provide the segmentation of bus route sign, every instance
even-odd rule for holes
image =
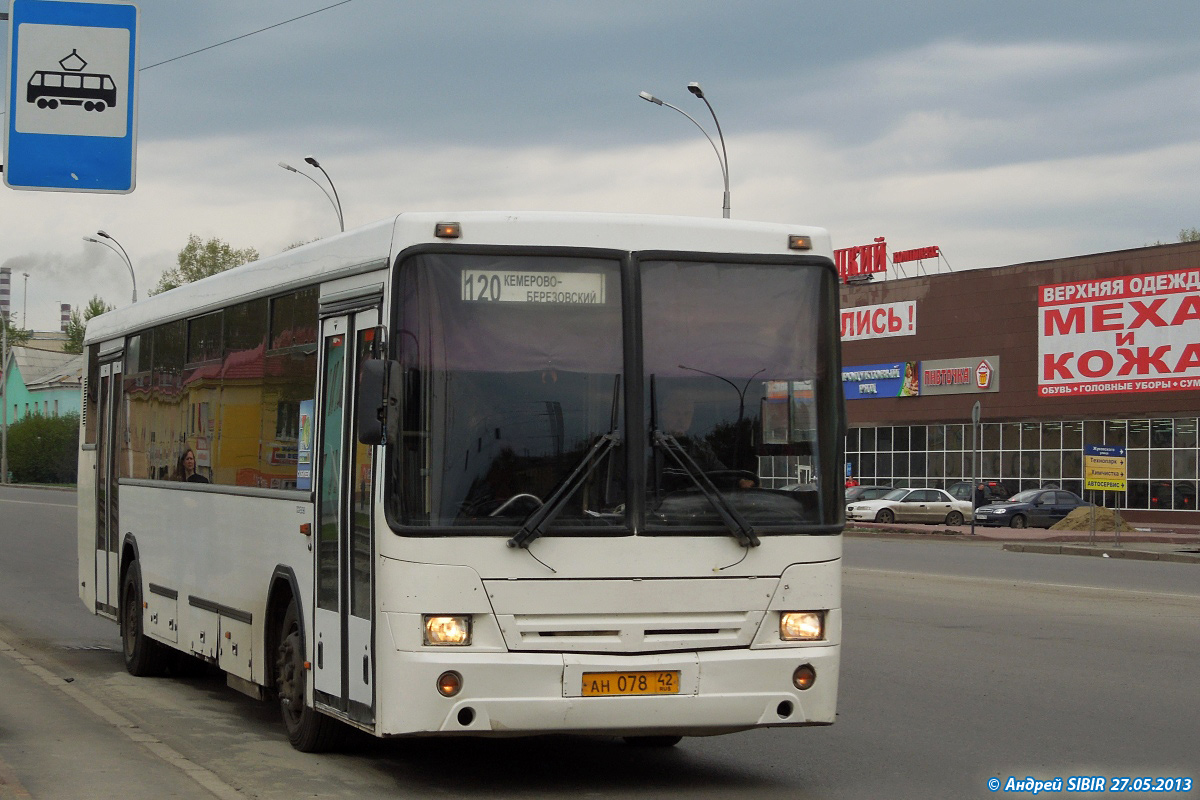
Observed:
[[[13,0],[10,19],[8,113],[5,135],[4,181],[10,188],[55,191],[125,193],[133,191],[135,180],[137,73],[139,11],[135,4],[68,2],[57,0]]]

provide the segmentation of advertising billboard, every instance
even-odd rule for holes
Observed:
[[[844,367],[842,373],[844,395],[847,400],[889,397],[907,397],[920,395],[919,364],[915,361],[884,364]]]
[[[902,301],[898,302],[849,308],[841,310],[841,341],[854,341],[890,337],[915,335],[917,331],[916,301]]]
[[[1040,286],[1038,301],[1038,392],[1041,397],[1092,395],[1116,393],[1190,390],[1200,389],[1200,268],[1157,273]]]
[[[990,356],[920,361],[921,395],[934,395],[988,393],[1000,392],[999,372],[1000,362],[1000,355],[988,355]]]

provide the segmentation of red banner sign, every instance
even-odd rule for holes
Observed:
[[[1079,281],[1039,287],[1039,365],[1038,390],[1041,397],[1200,389],[1200,268],[1168,272]]]
[[[885,272],[888,265],[886,247],[886,242],[881,238],[871,244],[835,250],[834,255],[838,271],[843,281],[859,275]]]
[[[898,251],[893,254],[892,259],[892,263],[902,263],[927,259],[928,258],[938,258],[940,254],[939,246],[929,246],[903,251]]]

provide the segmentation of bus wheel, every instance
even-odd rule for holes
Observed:
[[[651,735],[649,736],[630,736],[624,737],[624,741],[630,746],[648,748],[663,748],[675,746],[682,740],[682,736],[662,735]]]
[[[161,675],[165,670],[169,653],[165,646],[146,637],[143,630],[143,606],[140,567],[137,561],[132,561],[128,566],[122,586],[120,623],[125,665],[130,674],[140,677]]]
[[[44,109],[48,106],[48,101],[44,98],[39,98],[37,101],[38,108]]]
[[[89,112],[94,110],[95,104],[91,101],[86,101],[84,104],[84,110]]]
[[[56,109],[59,105],[58,101],[54,99],[51,99],[46,102],[49,109]]]
[[[285,612],[279,631],[276,670],[276,686],[282,718],[289,740],[293,747],[303,752],[320,752],[334,746],[340,732],[340,725],[333,719],[322,714],[306,704],[306,691],[309,672],[306,668],[303,637],[297,607],[293,599]]]
[[[103,112],[106,107],[105,103],[101,101],[97,101],[94,105],[94,110],[97,112]]]

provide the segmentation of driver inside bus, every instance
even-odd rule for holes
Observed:
[[[659,409],[660,417],[659,429],[674,438],[704,473],[713,477],[712,473],[729,473],[734,472],[719,457],[707,437],[693,434],[692,430],[695,408],[693,399],[683,393],[673,393],[668,396]],[[755,481],[748,472],[739,472],[732,485],[742,489],[754,488]],[[666,474],[676,475],[678,471],[672,460],[668,458]]]

